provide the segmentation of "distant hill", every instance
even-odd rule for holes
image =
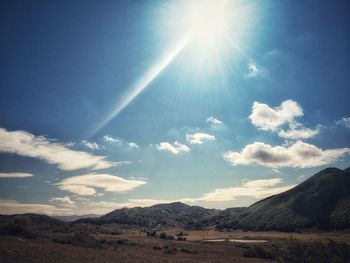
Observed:
[[[35,232],[45,233],[55,231],[65,232],[69,232],[71,228],[69,224],[60,220],[51,217],[46,215],[32,214],[19,214],[17,215],[0,215],[0,234],[21,235],[26,235],[28,236]]]
[[[95,219],[81,219],[75,222],[86,223],[103,224],[110,223],[114,223],[132,225],[150,228],[165,227],[176,227],[197,228],[207,224],[211,218],[219,213],[219,210],[213,209],[207,209],[197,206],[191,206],[178,202],[167,204],[158,204],[153,206],[141,208],[141,207],[117,209],[105,215]]]
[[[316,228],[325,230],[332,229],[342,229],[350,227],[350,168],[343,170],[335,168],[327,168],[314,175],[309,179],[290,190],[267,198],[253,204],[246,210],[233,216],[230,220],[222,221],[217,223],[218,228],[241,228],[251,230],[270,230],[293,231],[300,229],[311,228]]]
[[[87,218],[96,218],[100,216],[101,215],[92,214],[89,214],[85,215],[79,215],[63,216],[54,216],[52,217],[66,222],[71,222],[76,221],[80,219]]]

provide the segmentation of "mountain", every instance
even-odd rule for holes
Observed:
[[[159,204],[148,207],[141,208],[141,207],[117,209],[105,215],[95,219],[81,219],[75,222],[86,223],[102,224],[113,223],[132,225],[150,228],[165,227],[176,227],[197,228],[207,224],[211,218],[219,213],[219,210],[213,209],[207,209],[197,206],[190,206],[177,201],[173,203],[165,204]]]
[[[350,227],[350,168],[343,170],[335,168],[327,168],[314,175],[306,181],[287,191],[267,198],[253,204],[246,210],[231,217],[229,221],[224,222],[222,221],[217,224],[218,228],[240,228],[250,230],[269,230],[292,231],[309,228],[316,228],[325,230],[332,229],[342,229]]]
[[[101,215],[92,214],[89,214],[85,215],[79,215],[63,216],[52,216],[55,218],[62,221],[69,222],[77,221],[77,220],[85,218],[96,218],[100,216]]]
[[[58,232],[70,232],[71,228],[69,224],[60,220],[51,217],[46,215],[32,214],[20,214],[16,215],[0,215],[0,234],[20,235],[24,235],[29,236],[34,232],[41,233],[46,233],[55,231]]]

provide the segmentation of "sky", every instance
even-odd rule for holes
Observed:
[[[230,207],[248,206],[262,198],[288,190],[326,167],[346,168],[350,166],[350,73],[349,1],[288,1],[242,1],[179,0],[149,1],[22,1],[3,1],[0,11],[0,68],[0,213],[7,214],[32,212],[57,215],[103,214],[122,207],[149,206],[154,204],[180,201],[187,204],[222,209]]]

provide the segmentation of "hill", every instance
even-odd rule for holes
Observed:
[[[175,227],[198,228],[202,227],[204,225],[208,224],[211,218],[219,213],[219,210],[213,209],[208,209],[197,206],[190,206],[177,201],[173,203],[165,204],[159,204],[148,207],[141,208],[141,207],[117,209],[105,215],[95,219],[82,219],[75,222],[78,222],[100,224],[114,223],[132,225],[150,228],[165,227]]]
[[[326,230],[331,229],[342,229],[350,227],[350,168],[343,170],[335,168],[327,168],[314,175],[309,179],[290,190],[267,198],[253,204],[246,210],[232,217],[229,222],[220,221],[217,228],[241,228],[249,230],[270,230],[293,231],[300,229],[315,228]]]

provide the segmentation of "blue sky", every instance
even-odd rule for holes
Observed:
[[[350,63],[349,4],[345,1],[228,1],[179,1],[60,1],[55,3],[44,1],[9,1],[2,4],[0,19],[1,44],[0,149],[0,206],[3,213],[37,212],[51,214],[74,214],[103,213],[124,206],[146,206],[161,202],[182,201],[188,204],[219,208],[246,206],[264,197],[289,189],[325,167],[334,166],[342,169],[349,166],[350,139],[349,74]]]

